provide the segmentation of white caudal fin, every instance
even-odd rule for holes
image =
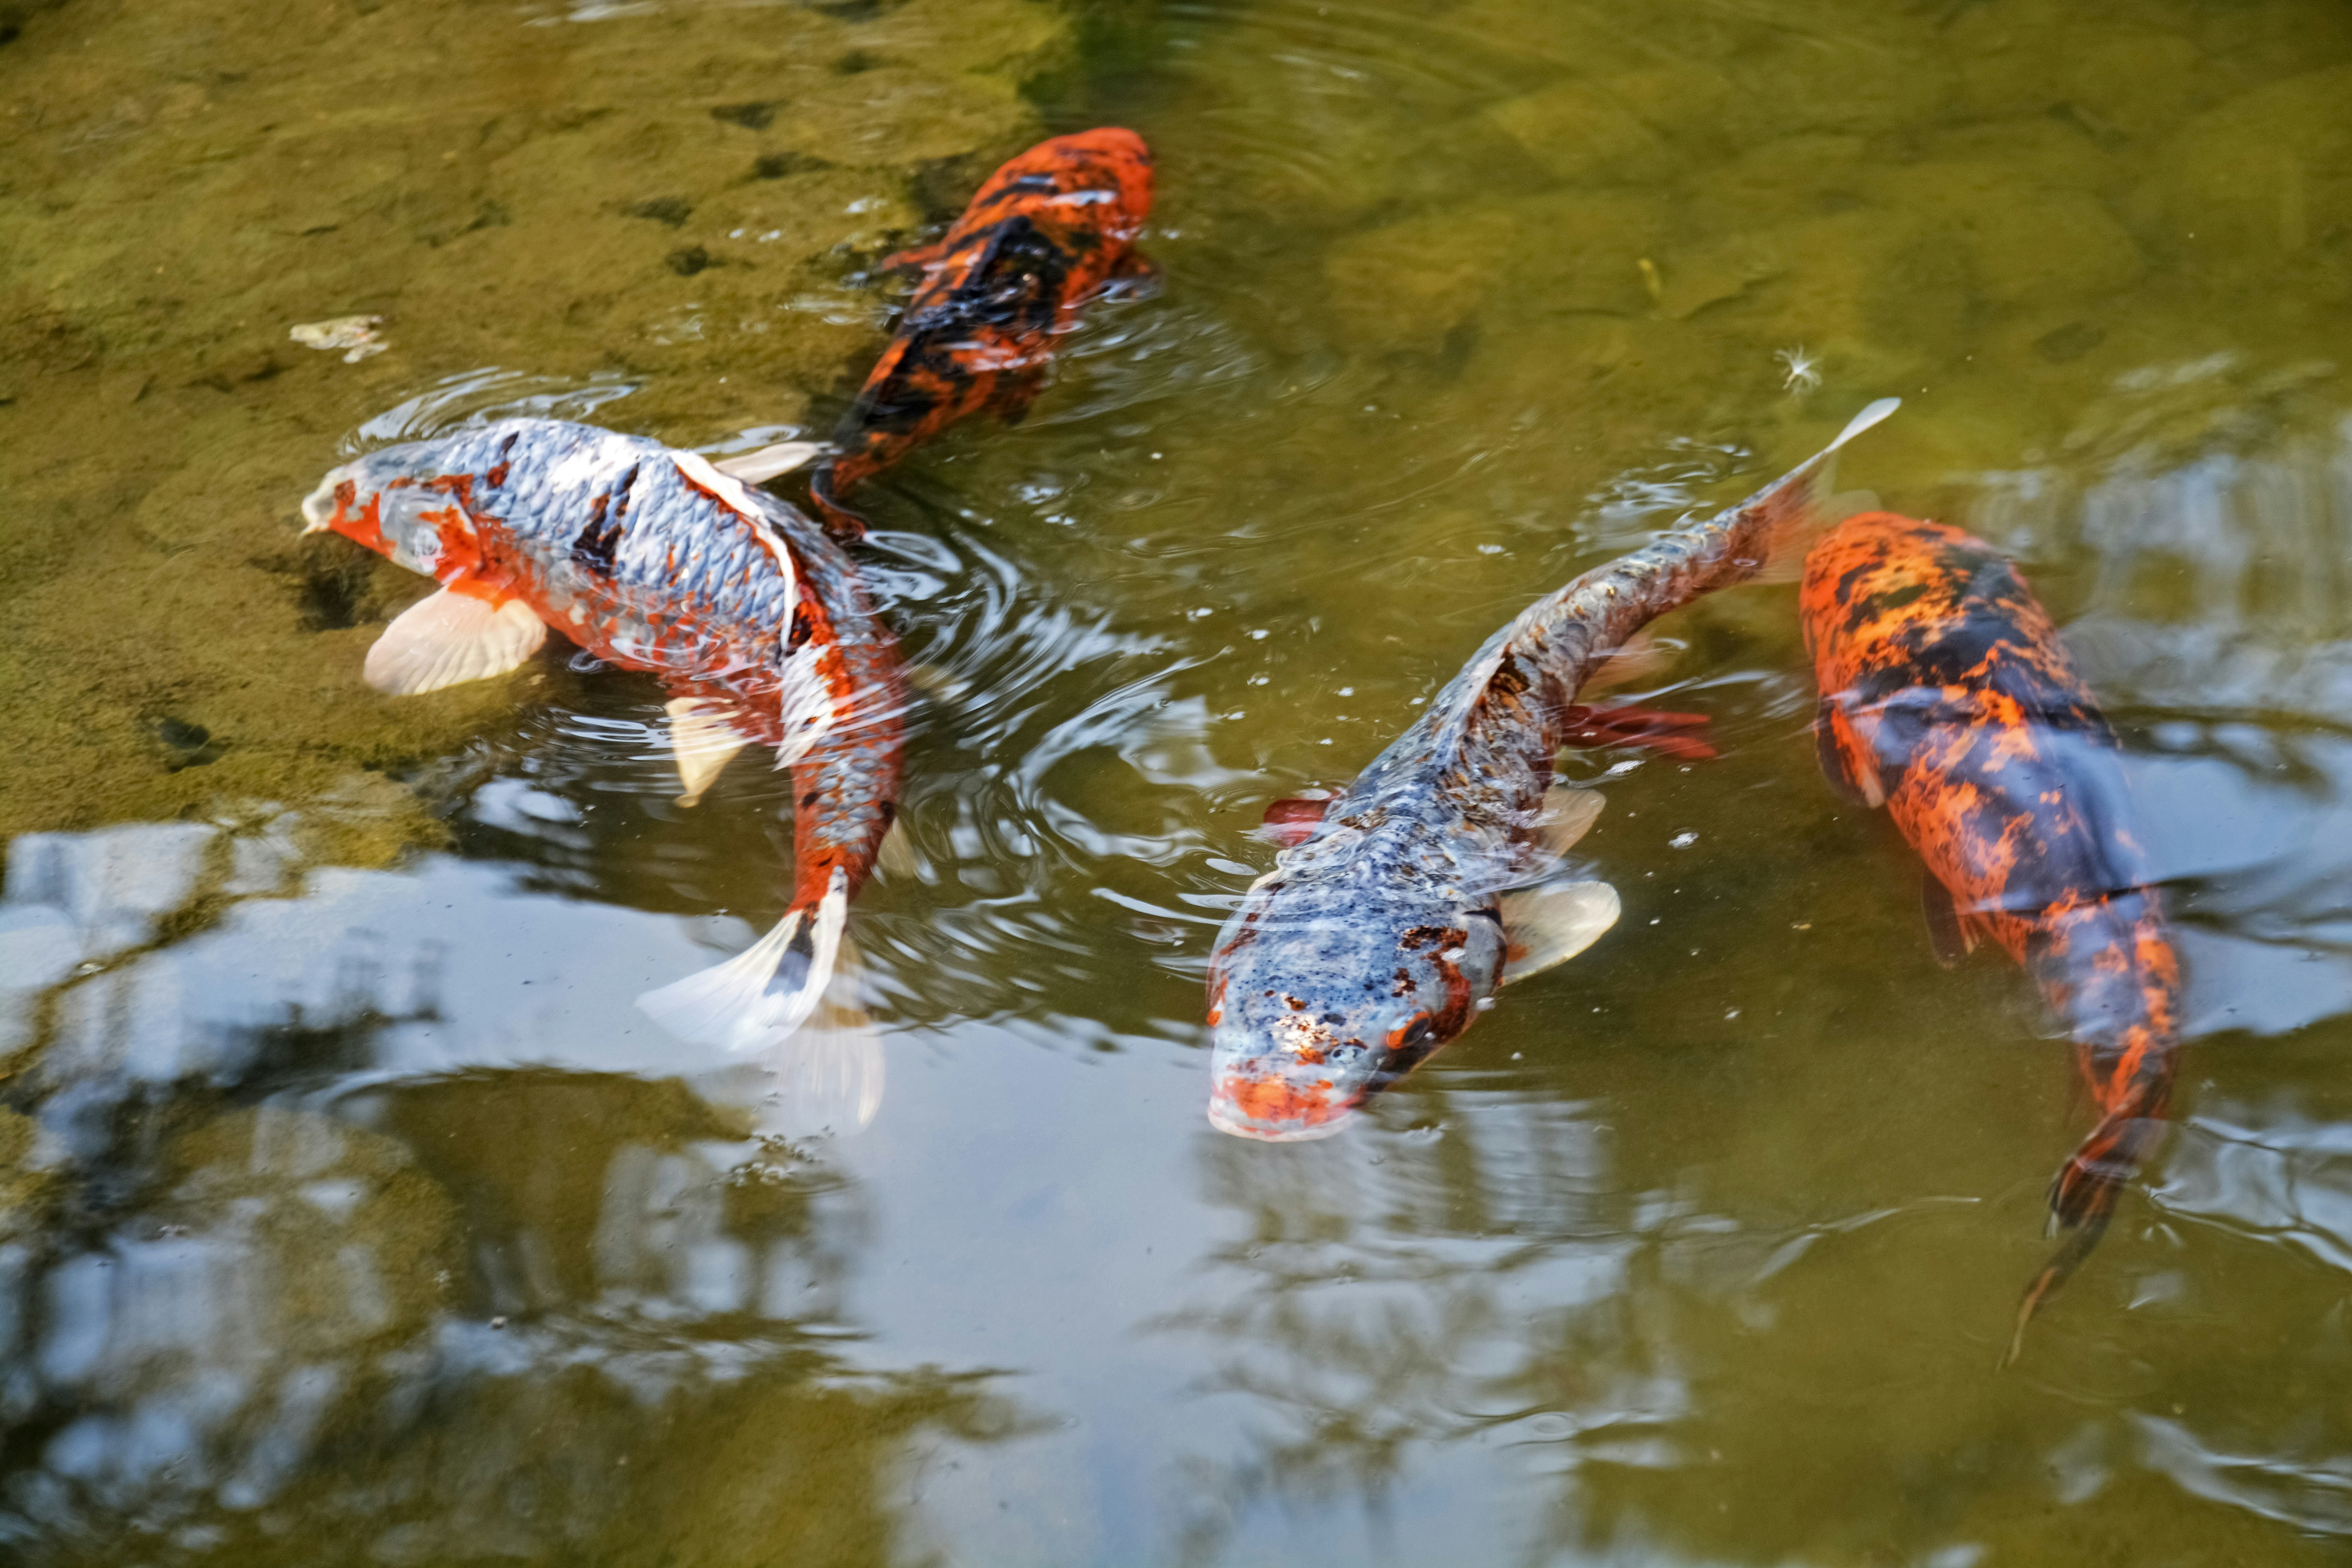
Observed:
[[[1739,512],[1761,511],[1767,514],[1766,552],[1761,568],[1748,581],[1769,584],[1791,584],[1801,579],[1804,556],[1818,535],[1835,521],[1830,490],[1839,451],[1853,438],[1883,422],[1901,406],[1901,399],[1890,397],[1874,401],[1859,412],[1829,445],[1819,453],[1735,509]]]
[[[832,980],[845,924],[848,898],[845,873],[835,870],[826,894],[814,905],[793,910],[765,937],[737,957],[636,997],[638,1007],[680,1039],[749,1054],[781,1045],[811,1018]]]
[[[855,947],[845,936],[838,948],[834,976],[814,1012],[795,1035],[770,1050],[761,1063],[769,1081],[757,1119],[757,1131],[785,1137],[854,1134],[871,1122],[883,1101],[886,1065],[880,1032],[864,1006],[863,971]]]
[[[825,454],[828,448],[824,443],[799,441],[775,444],[753,451],[733,455],[715,461],[710,465],[720,473],[751,483],[761,483],[804,466]]]
[[[1503,983],[1507,984],[1535,975],[1581,952],[1617,921],[1621,911],[1620,898],[1612,887],[1599,880],[1548,884],[1505,893],[1499,904],[1508,947]]]
[[[443,588],[403,612],[368,650],[362,674],[369,687],[392,695],[415,694],[500,674],[522,665],[545,642],[547,626],[530,607],[518,599],[494,608],[488,601]]]
[[[697,698],[672,698],[665,705],[671,722],[671,746],[681,785],[678,805],[694,806],[737,752],[748,743],[721,709]]]

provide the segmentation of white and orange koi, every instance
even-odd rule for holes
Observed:
[[[840,959],[848,904],[870,875],[897,814],[906,701],[894,641],[879,622],[853,562],[820,528],[755,484],[814,455],[814,447],[777,447],[719,463],[646,439],[582,425],[526,417],[376,451],[331,470],[302,505],[308,531],[333,530],[442,585],[392,623],[365,660],[368,684],[392,694],[421,692],[509,670],[530,658],[551,626],[604,661],[656,675],[669,693],[673,743],[687,804],[693,804],[738,749],[763,745],[793,776],[796,868],[785,915],[766,937],[737,958],[641,996],[638,1005],[679,1037],[747,1052],[777,1045],[810,1020]]]

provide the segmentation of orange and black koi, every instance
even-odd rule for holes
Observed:
[[[895,335],[834,435],[837,453],[812,476],[811,496],[835,536],[855,539],[864,532],[864,521],[840,498],[919,443],[968,416],[985,410],[1016,423],[1036,393],[1059,337],[1073,329],[1084,306],[1111,291],[1149,286],[1158,274],[1133,247],[1153,201],[1153,159],[1142,138],[1124,129],[1100,128],[1043,142],[998,168],[940,241],[887,258],[885,267],[920,269],[920,280]]]
[[[1852,517],[1825,537],[1808,558],[1800,603],[1822,696],[1815,726],[1822,766],[1836,789],[1859,805],[1883,805],[1927,867],[1924,893],[1930,935],[1947,964],[1990,939],[2026,968],[2076,1040],[2078,1065],[2102,1115],[2054,1178],[2049,1204],[2065,1239],[2023,1294],[2017,1329],[2089,1253],[2111,1218],[2123,1187],[2160,1137],[2176,1063],[2179,966],[2134,825],[2116,740],[2028,584],[1993,547],[1954,527],[1883,512]]]

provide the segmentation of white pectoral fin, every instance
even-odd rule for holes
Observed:
[[[823,443],[799,441],[781,443],[717,460],[711,465],[718,472],[751,483],[760,483],[805,466],[825,454],[827,448]]]
[[[836,868],[826,894],[816,904],[793,910],[757,943],[734,958],[636,997],[637,1006],[682,1040],[747,1053],[779,1046],[812,1017],[832,980],[845,924],[848,898],[845,874]]]
[[[1547,791],[1537,822],[1538,844],[1553,857],[1565,854],[1589,832],[1606,803],[1601,792],[1556,783]]]
[[[488,601],[443,588],[397,616],[367,653],[362,675],[370,687],[391,695],[416,694],[504,673],[523,664],[544,642],[548,629],[536,612],[518,599],[494,608]]]
[[[1505,984],[1530,977],[1580,953],[1617,921],[1621,912],[1621,902],[1613,887],[1598,881],[1546,884],[1505,893],[1499,904],[1508,948],[1503,980]]]
[[[671,744],[682,787],[677,803],[688,807],[695,805],[733,756],[748,743],[721,710],[696,698],[675,698],[665,704],[671,722]]]

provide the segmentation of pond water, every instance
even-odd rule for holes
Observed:
[[[0,0],[0,831],[10,835],[0,905],[0,1551],[26,1563],[1237,1563],[1388,1562],[1890,1564],[2326,1563],[2352,1556],[2352,15],[2328,0],[1675,0],[1634,8],[1555,0],[756,4],[270,0],[244,7]],[[1539,594],[1779,471],[1885,394],[1906,407],[1849,453],[1843,482],[1983,533],[2021,563],[2115,721],[2188,968],[2188,1046],[2171,1132],[2096,1252],[1998,1372],[2018,1290],[2042,1259],[2044,1184],[2089,1121],[2065,1042],[1998,955],[1935,965],[1908,849],[1819,779],[1793,589],[1738,589],[1659,624],[1677,657],[1639,696],[1712,716],[1719,761],[1571,754],[1611,800],[1586,848],[1626,904],[1615,931],[1502,1004],[1339,1139],[1276,1147],[1211,1131],[1201,981],[1213,929],[1274,851],[1251,834],[1268,799],[1353,776],[1491,630]],[[296,541],[299,497],[352,451],[503,412],[560,413],[716,452],[824,429],[882,344],[899,290],[873,268],[1037,134],[1113,121],[1158,150],[1160,297],[1096,310],[1024,424],[958,428],[864,492],[880,530],[861,555],[924,679],[904,811],[918,860],[858,901],[887,1085],[857,1136],[805,1135],[742,1066],[663,1037],[630,998],[747,942],[782,907],[781,777],[742,763],[692,812],[673,802],[653,682],[550,653],[506,679],[396,702],[359,683],[364,647],[421,584],[334,537]],[[379,313],[384,352],[354,363],[289,341],[292,324]]]

